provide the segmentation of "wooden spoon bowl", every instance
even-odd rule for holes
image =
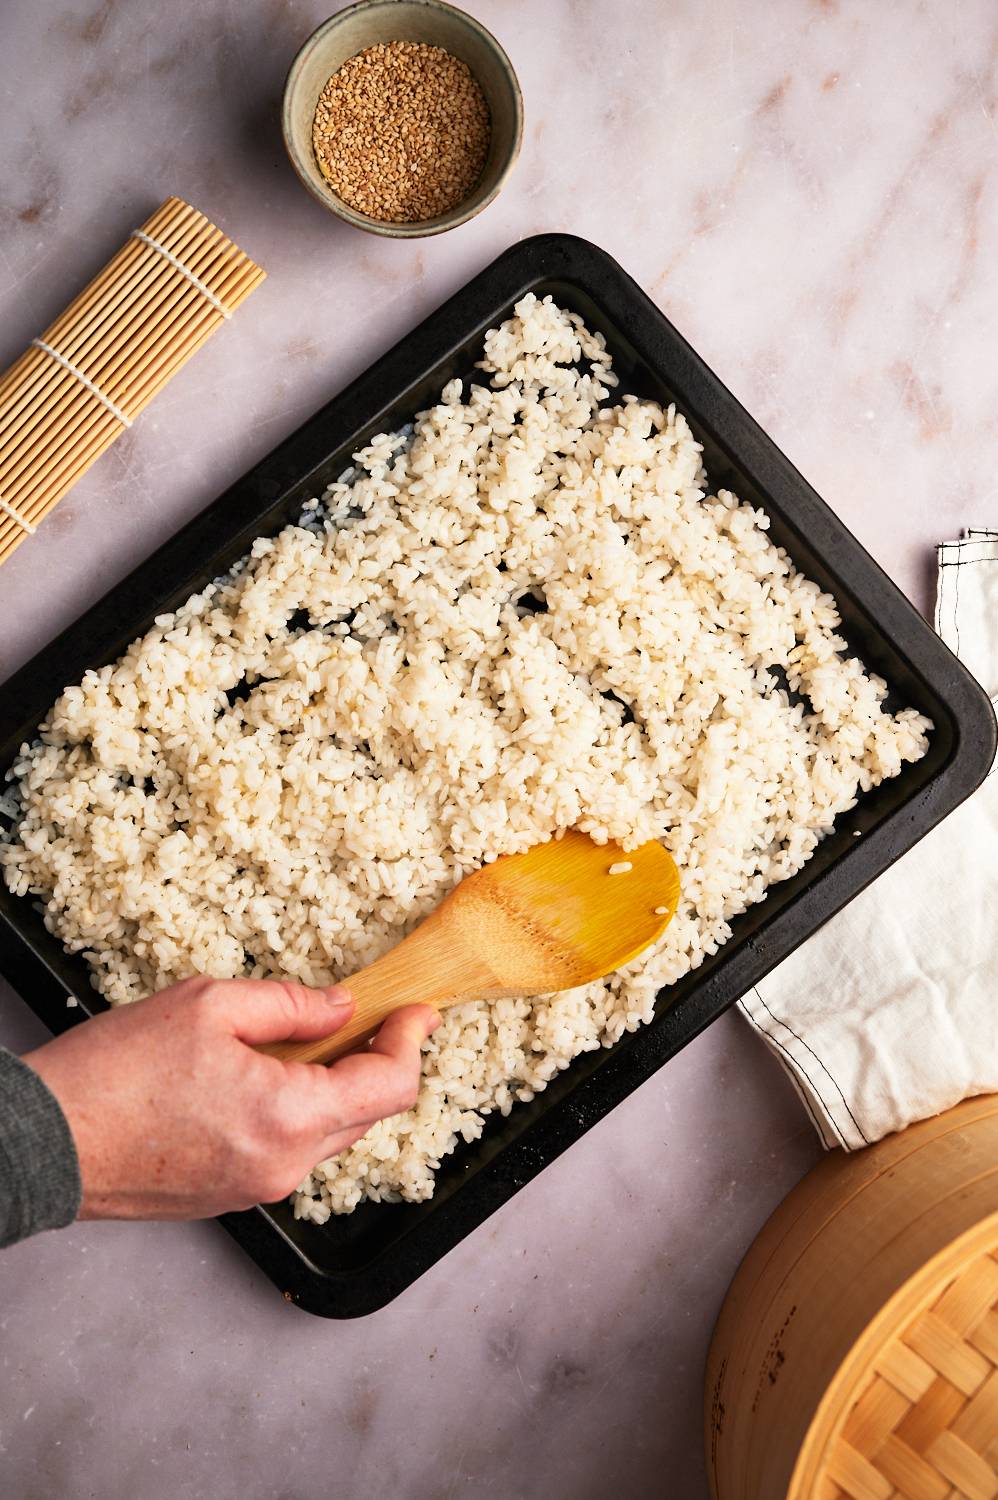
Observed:
[[[679,876],[672,858],[656,840],[626,854],[616,843],[598,845],[585,834],[573,830],[521,854],[501,857],[464,878],[420,925],[396,947],[343,983],[356,1001],[351,1021],[330,1037],[309,1042],[273,1044],[260,1049],[286,1060],[330,1062],[372,1035],[391,1012],[405,1005],[428,1004],[438,1009],[470,1000],[545,994],[590,983],[629,962],[661,936],[675,912],[679,897]]]

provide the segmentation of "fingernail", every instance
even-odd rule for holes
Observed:
[[[432,1034],[442,1022],[443,1018],[439,1011],[433,1010],[431,1013],[431,1017],[428,1023],[427,1035]]]
[[[335,985],[325,989],[325,997],[330,1006],[335,1009],[342,1009],[353,1004],[352,996],[344,986]]]

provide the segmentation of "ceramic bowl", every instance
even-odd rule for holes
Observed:
[[[442,0],[361,0],[325,21],[306,41],[292,63],[285,86],[282,113],[284,143],[294,169],[306,188],[328,209],[355,227],[385,236],[403,239],[433,235],[465,223],[495,199],[511,171],[520,148],[523,124],[522,96],[511,62],[494,37],[477,20]],[[386,222],[355,210],[336,193],[319,170],[312,147],[312,127],[316,105],[324,85],[346,60],[369,46],[400,40],[440,46],[466,63],[483,91],[491,114],[491,143],[481,178],[468,197],[442,215],[418,222]]]

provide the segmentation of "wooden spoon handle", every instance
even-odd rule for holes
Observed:
[[[480,960],[464,951],[449,926],[437,921],[441,907],[399,944],[375,962],[343,982],[355,1002],[355,1012],[347,1024],[328,1037],[306,1042],[284,1042],[262,1045],[258,1050],[281,1059],[328,1064],[371,1037],[391,1013],[405,1006],[424,1003],[439,1009],[471,998],[488,996],[496,990],[491,973]]]

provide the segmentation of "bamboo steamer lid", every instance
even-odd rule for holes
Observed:
[[[716,1500],[995,1500],[998,1495],[998,1095],[969,1101],[854,1155],[831,1153],[782,1203],[749,1250],[727,1294],[709,1353],[705,1411],[708,1470]]]

